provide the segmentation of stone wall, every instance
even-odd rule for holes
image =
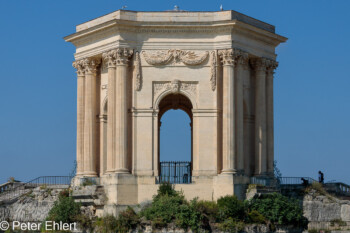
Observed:
[[[341,200],[332,196],[328,194],[322,195],[318,194],[315,190],[311,190],[308,194],[304,196],[303,201],[303,205],[304,215],[309,221],[309,229],[334,229],[350,230],[350,201],[346,200]]]
[[[54,203],[58,198],[59,193],[66,188],[65,186],[59,187],[49,188],[42,186],[44,187],[39,187],[32,190],[13,201],[5,203],[0,204],[0,221],[9,221],[32,222],[40,222],[44,220],[47,216]]]

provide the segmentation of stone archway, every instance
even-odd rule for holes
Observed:
[[[185,95],[181,94],[169,94],[164,97],[160,101],[158,106],[159,110],[158,117],[158,168],[159,166],[158,174],[160,181],[163,182],[165,181],[173,183],[191,183],[192,172],[193,154],[193,116],[192,112],[193,106],[190,100]],[[161,162],[160,155],[160,138],[161,118],[167,111],[172,109],[177,110],[179,109],[184,111],[189,117],[191,122],[190,124],[191,130],[191,161],[173,162],[168,161],[166,162]]]

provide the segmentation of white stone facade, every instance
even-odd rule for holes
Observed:
[[[177,184],[176,188],[182,190],[187,198],[216,199],[221,196],[235,193],[235,185],[247,183],[250,176],[271,176],[273,172],[274,149],[273,134],[273,72],[277,66],[275,50],[276,46],[287,39],[276,34],[273,26],[254,19],[234,11],[206,12],[185,12],[179,11],[157,12],[139,12],[119,10],[77,26],[74,34],[67,36],[65,40],[74,44],[76,49],[74,66],[78,73],[77,116],[77,177],[99,177],[107,193],[109,207],[105,206],[105,211],[114,211],[112,206],[137,204],[150,199],[157,189],[156,178],[159,174],[159,120],[162,114],[172,108],[183,109],[192,119],[192,172],[193,182],[189,184]]]

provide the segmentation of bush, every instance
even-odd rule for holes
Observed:
[[[180,194],[174,189],[173,185],[168,182],[164,182],[160,184],[158,189],[157,194],[154,198],[155,199],[159,198],[159,197],[167,195],[168,196],[177,196]]]
[[[139,217],[131,207],[128,207],[128,208],[120,213],[117,219],[116,230],[118,232],[122,233],[127,232],[130,230],[134,229],[139,225],[140,221],[139,222]]]
[[[247,218],[248,218],[248,222],[250,223],[265,224],[266,222],[266,220],[264,216],[257,211],[256,210],[252,210],[252,211],[248,213]]]
[[[219,224],[219,228],[221,231],[228,232],[240,232],[244,230],[245,223],[244,225],[244,223],[240,221],[236,221],[236,219],[230,218],[227,219],[223,221],[223,222]]]
[[[229,196],[222,197],[218,199],[217,203],[219,211],[219,220],[221,221],[225,221],[225,220],[230,218],[236,220],[244,220],[245,218],[245,211],[243,202],[237,199],[237,197],[228,195]]]
[[[154,221],[155,225],[154,226],[158,228],[164,227],[169,223],[173,222],[175,219],[175,215],[180,212],[181,208],[180,206],[183,205],[187,204],[185,198],[181,195],[173,196],[163,195],[165,196],[158,195],[154,199],[152,204],[141,211],[140,215],[144,217],[148,220]]]
[[[73,199],[72,197],[68,197],[63,195],[59,195],[59,199],[54,203],[54,205],[48,214],[47,220],[50,221],[60,222],[61,221],[64,223],[72,223],[76,221],[77,220],[77,216],[81,214],[80,207],[80,203],[76,203]]]
[[[306,228],[308,223],[307,219],[303,215],[303,210],[298,200],[294,199],[290,199],[280,194],[275,193],[273,194],[265,195],[255,198],[251,199],[248,203],[248,208],[251,210],[255,210],[260,213],[273,224],[286,225],[292,225],[296,227],[301,227]]]
[[[198,201],[198,198],[191,200],[191,204],[192,204],[194,209],[202,215],[206,217],[209,221],[213,223],[217,221],[219,209],[217,203],[213,201],[206,201],[202,200]]]
[[[117,218],[112,215],[108,215],[102,218],[98,218],[95,223],[95,228],[96,232],[107,233],[112,233],[117,232],[117,227],[118,221],[117,223]]]

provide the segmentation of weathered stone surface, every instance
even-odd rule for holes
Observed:
[[[3,204],[0,207],[0,220],[6,220],[15,221],[13,220],[24,222],[40,222],[44,220],[47,216],[54,203],[58,198],[59,192],[63,190],[61,188],[57,189],[42,188],[39,187],[19,198],[13,203]]]
[[[350,221],[350,204],[343,204],[341,207],[341,219],[344,221]]]

